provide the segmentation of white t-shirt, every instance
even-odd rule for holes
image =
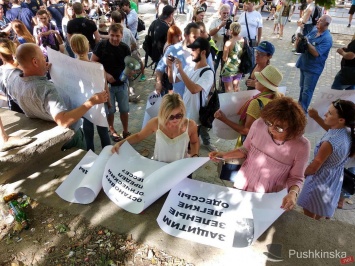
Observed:
[[[131,31],[123,25],[123,33],[122,42],[128,45],[131,50],[132,50],[131,48],[132,44],[136,44],[137,46],[137,42]]]
[[[262,28],[263,24],[262,17],[260,13],[256,11],[251,11],[253,12],[243,12],[240,16],[238,22],[240,23],[241,27],[241,31],[240,35],[248,39],[248,33],[245,20],[245,14],[246,14],[250,36],[251,39],[255,39],[257,38],[258,28]]]
[[[311,15],[309,17],[308,21],[304,24],[312,24],[312,17],[314,14],[315,5],[313,2],[309,4],[308,3],[307,7],[304,12],[304,16],[306,15],[306,12],[307,14],[309,9],[311,13]],[[302,19],[304,22],[304,18]]]
[[[200,78],[200,72],[205,68],[211,68],[208,66],[194,70],[194,67],[187,65],[184,69],[184,71],[191,80],[192,81],[202,87],[202,105],[205,106],[208,95],[214,82],[214,74],[212,70],[208,70],[203,73]],[[194,120],[199,126],[200,122],[199,120],[200,98],[200,92],[193,94],[188,90],[186,85],[183,96],[183,100],[185,104],[187,115],[186,113],[187,118]],[[179,74],[176,76],[182,81],[181,75]]]
[[[217,47],[219,51],[223,51],[224,43],[224,36],[226,29],[225,31],[225,27],[223,27],[211,38],[214,40]],[[219,18],[213,21],[212,22],[209,28],[209,30],[213,29],[219,26],[222,22],[223,21]]]

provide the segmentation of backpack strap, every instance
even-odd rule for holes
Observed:
[[[212,96],[215,90],[216,85],[215,80],[215,74],[214,76],[214,82],[210,91],[208,95],[208,97]],[[209,67],[207,68],[205,68],[200,72],[199,77],[203,77],[202,76],[204,73],[205,72],[209,70],[211,70],[213,73],[214,75],[214,71]],[[202,89],[199,94],[200,102],[200,108],[202,105]]]
[[[262,101],[258,98],[257,99],[259,105],[260,111],[263,109],[264,105]]]

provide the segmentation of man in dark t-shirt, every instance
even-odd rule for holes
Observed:
[[[100,35],[98,32],[96,24],[93,21],[86,19],[84,14],[83,13],[83,7],[81,3],[77,2],[73,4],[73,8],[76,18],[73,19],[68,22],[67,29],[67,37],[69,42],[72,35],[77,33],[78,34],[82,34],[88,39],[90,46],[91,50],[93,50],[94,49],[96,44],[100,41]]]
[[[355,70],[355,38],[353,38],[353,39],[348,45],[346,48],[338,48],[337,51],[342,57],[341,64],[341,70],[337,73],[335,77],[331,88],[333,89],[342,90],[355,90],[355,87],[354,82],[352,77],[354,76]]]
[[[55,22],[57,27],[62,35],[62,20],[64,16],[64,4],[63,2],[59,2],[56,0],[51,0],[51,4],[47,7],[47,11],[50,13],[52,18]]]
[[[109,27],[108,35],[110,39],[104,40],[97,44],[92,54],[91,60],[102,64],[105,70],[106,79],[109,84],[110,92],[110,105],[107,111],[107,119],[112,140],[117,142],[129,136],[130,134],[128,130],[129,106],[128,83],[126,80],[122,81],[120,78],[125,66],[124,60],[126,56],[131,55],[130,49],[126,44],[121,41],[123,34],[123,26],[120,24],[114,24]],[[122,137],[118,135],[114,128],[114,114],[116,111],[115,103],[117,102],[119,109],[121,122],[123,129]]]

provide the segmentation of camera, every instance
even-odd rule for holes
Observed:
[[[306,38],[301,34],[299,32],[298,37],[298,43],[296,48],[296,52],[299,53],[305,53],[308,49],[308,42]]]
[[[230,25],[231,25],[233,21],[230,17],[226,22],[225,29],[228,30],[230,29]]]

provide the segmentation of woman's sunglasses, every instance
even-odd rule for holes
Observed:
[[[285,129],[279,126],[275,125],[269,121],[265,121],[265,123],[268,127],[272,127],[274,128],[276,132],[281,133],[282,133],[286,130]]]
[[[180,120],[178,119],[182,119],[184,115],[180,113],[175,115],[170,115],[169,120],[172,121],[175,119]]]
[[[332,103],[335,108],[339,110],[339,108],[342,113],[343,115],[344,113],[344,112],[341,105],[341,99],[338,99]]]

